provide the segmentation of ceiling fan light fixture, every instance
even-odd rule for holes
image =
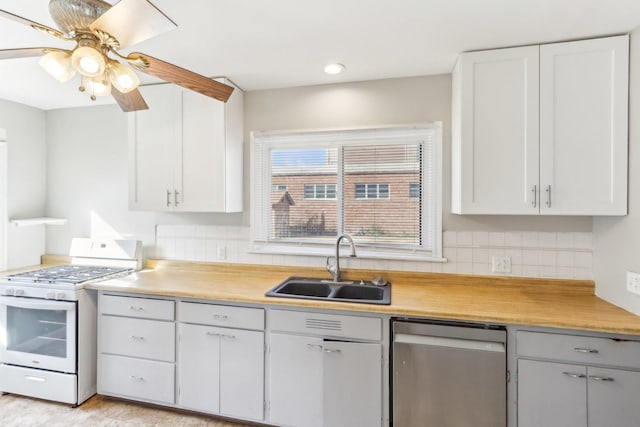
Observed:
[[[83,75],[82,82],[81,91],[85,91],[89,94],[91,99],[95,100],[97,96],[107,96],[111,94],[111,83],[102,76],[94,77],[84,77]]]
[[[134,71],[130,68],[116,61],[110,61],[107,67],[107,74],[112,85],[121,93],[127,93],[136,89],[140,85],[140,80]]]
[[[48,53],[41,57],[38,64],[50,75],[58,81],[62,83],[66,82],[73,78],[76,72],[71,63],[71,53],[67,51],[56,50]]]
[[[77,72],[86,77],[95,77],[100,76],[104,73],[106,66],[105,56],[97,50],[89,46],[78,46],[73,52],[71,56],[71,60],[73,67]]]

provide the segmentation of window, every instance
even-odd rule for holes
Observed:
[[[294,133],[252,133],[252,237],[255,250],[277,253],[316,254],[327,255],[326,248],[333,247],[337,235],[348,233],[354,237],[360,256],[412,259],[437,258],[441,256],[441,123],[416,127]],[[276,191],[274,182],[287,188],[287,192]]]
[[[410,183],[409,186],[409,197],[412,199],[416,199],[420,198],[421,189],[419,183]]]
[[[355,199],[389,199],[389,184],[368,184],[357,183],[355,186]]]
[[[273,184],[272,187],[272,191],[275,192],[280,192],[287,191],[287,185],[277,184]]]
[[[304,184],[304,199],[336,199],[336,184]]]

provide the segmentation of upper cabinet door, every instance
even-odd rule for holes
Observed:
[[[627,130],[628,86],[628,36],[617,36],[608,38],[542,45],[540,51],[540,182],[542,192],[540,196],[540,213],[554,215],[625,215],[627,211]]]
[[[462,214],[538,214],[536,195],[538,180],[539,105],[538,98],[539,46],[522,47],[465,53],[460,56],[453,74],[452,127],[452,212]]]
[[[179,147],[175,143],[181,139],[182,122],[180,92],[174,85],[152,85],[139,88],[150,109],[129,114],[129,207],[134,210],[167,210],[173,202],[174,191],[180,193],[182,189],[175,186],[176,178],[179,174]]]

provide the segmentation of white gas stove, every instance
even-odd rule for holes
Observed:
[[[84,288],[88,284],[129,274],[142,267],[141,242],[132,240],[107,240],[73,239],[70,251],[72,259],[71,264],[37,269],[0,278],[0,391],[69,403],[75,406],[83,402],[96,392],[96,323],[97,301],[96,292]]]

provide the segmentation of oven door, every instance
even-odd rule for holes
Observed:
[[[69,373],[76,373],[76,302],[62,301],[54,301],[14,297],[0,297],[0,362],[8,364]]]

